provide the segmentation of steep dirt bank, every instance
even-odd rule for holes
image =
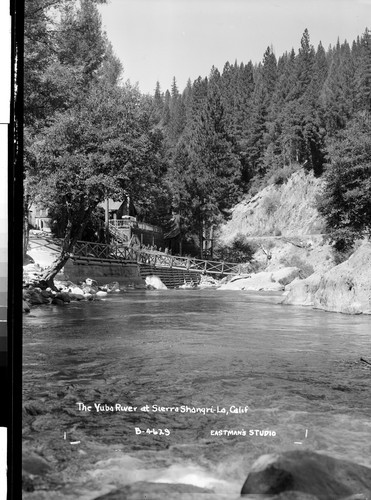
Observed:
[[[259,269],[270,272],[286,267],[296,266],[302,269],[305,277],[316,271],[324,272],[334,266],[331,248],[323,236],[325,225],[324,221],[316,209],[316,200],[321,191],[323,184],[322,179],[316,178],[310,173],[301,170],[291,175],[286,183],[279,185],[269,185],[250,199],[246,198],[234,207],[229,221],[219,228],[218,237],[221,244],[228,245],[239,235],[243,235],[257,250],[254,256],[255,261],[259,264]]]
[[[239,233],[250,236],[292,236],[318,234],[323,233],[325,225],[316,208],[316,199],[323,185],[322,179],[314,177],[312,173],[306,174],[303,169],[291,175],[286,183],[279,185],[269,185],[250,199],[246,198],[233,208],[231,220],[220,228],[220,239],[225,243],[232,241]]]

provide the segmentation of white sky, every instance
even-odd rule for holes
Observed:
[[[213,65],[222,71],[226,61],[246,63],[250,60],[260,62],[267,47],[272,44],[277,57],[287,50],[298,49],[304,29],[308,28],[312,43],[316,48],[320,40],[326,50],[330,44],[334,45],[339,37],[341,42],[346,39],[350,42],[365,31],[366,26],[371,30],[371,0],[109,0],[108,4],[100,7],[104,27],[117,55],[124,66],[124,80],[130,79],[132,84],[138,82],[141,92],[153,94],[157,79],[160,83],[162,92],[171,88],[172,78],[176,77],[179,90],[183,90],[189,77],[193,81],[199,76],[208,76]]]

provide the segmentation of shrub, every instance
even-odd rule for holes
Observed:
[[[360,245],[362,240],[355,240],[355,238],[353,242],[350,246],[350,244],[342,245],[336,244],[339,242],[334,243],[332,249],[333,258],[335,265],[338,265],[347,260],[355,251]]]
[[[239,263],[250,262],[253,260],[253,256],[257,249],[257,245],[248,242],[245,235],[238,234],[229,245],[219,245],[215,250],[215,256],[220,260]]]
[[[295,163],[290,164],[292,165],[285,165],[281,167],[274,167],[269,170],[267,174],[268,184],[278,185],[277,186],[287,183],[288,179],[290,178],[292,174],[296,172],[302,168],[299,164]]]
[[[294,255],[287,258],[284,258],[280,259],[280,263],[288,267],[296,267],[300,269],[301,271],[301,276],[302,278],[306,278],[312,274],[314,273],[314,269],[312,265],[307,262],[306,262],[298,256]]]
[[[274,214],[278,208],[279,206],[279,202],[280,198],[278,193],[272,193],[272,195],[270,195],[264,198],[262,202],[262,207],[268,217]]]

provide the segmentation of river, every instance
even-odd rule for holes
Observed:
[[[251,464],[262,454],[297,448],[306,448],[371,466],[371,367],[361,362],[360,357],[371,358],[371,317],[345,315],[279,304],[280,294],[208,290],[135,290],[92,302],[73,302],[65,307],[49,306],[34,308],[24,320],[23,347],[23,394],[28,411],[24,414],[24,452],[41,454],[50,465],[49,474],[34,479],[34,492],[24,492],[24,499],[71,499],[91,500],[116,489],[128,492],[119,498],[153,498],[169,498],[188,490],[184,498],[237,499]],[[213,491],[212,496],[198,495],[198,487]],[[224,430],[238,431],[240,435],[225,435]],[[158,487],[162,487],[160,496],[154,495]]]

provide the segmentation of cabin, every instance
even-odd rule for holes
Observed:
[[[163,228],[144,222],[137,221],[137,212],[134,205],[128,196],[124,201],[115,201],[112,199],[108,199],[98,205],[105,210],[106,225],[108,223],[111,235],[123,242],[130,244],[136,244],[139,246],[147,246],[151,247],[164,248]]]
[[[28,212],[28,222],[31,227],[35,229],[41,230],[47,232],[51,232],[52,220],[50,216],[47,208],[43,208],[39,205],[32,203]]]

